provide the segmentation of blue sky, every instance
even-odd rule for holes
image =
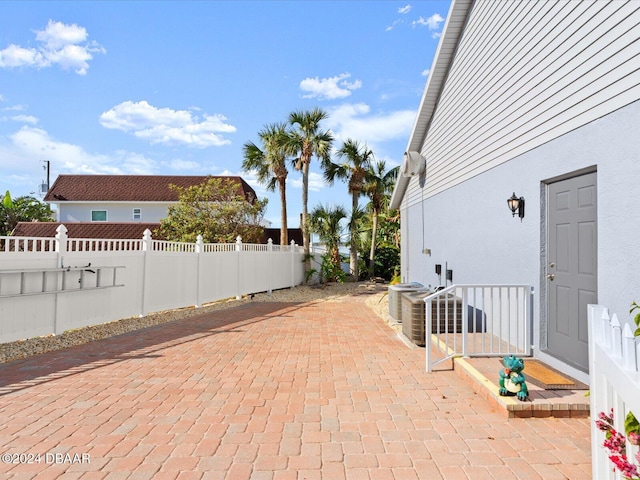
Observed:
[[[257,140],[257,132],[266,124],[286,120],[289,112],[320,107],[330,113],[324,127],[334,132],[336,148],[348,137],[367,144],[390,168],[400,164],[449,7],[449,1],[290,1],[97,2],[17,2],[0,2],[0,192],[10,190],[13,197],[33,193],[45,177],[42,160],[50,160],[52,181],[61,173],[201,175],[242,175],[269,203],[266,218],[279,227],[280,207],[277,193],[267,193],[250,172],[241,172],[243,143]],[[309,208],[320,203],[350,205],[345,183],[325,186],[316,160],[311,166]],[[298,227],[301,208],[301,173],[291,170],[288,181],[289,227]]]

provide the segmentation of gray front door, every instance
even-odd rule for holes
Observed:
[[[597,205],[596,172],[548,184],[548,240],[547,259],[548,339],[548,353],[586,372],[588,371],[588,346],[587,305],[597,303]]]

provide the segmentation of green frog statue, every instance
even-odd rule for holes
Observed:
[[[528,388],[526,384],[524,375],[521,373],[524,369],[524,362],[522,358],[518,358],[513,355],[503,357],[504,370],[503,368],[500,372],[500,378],[499,382],[500,386],[499,393],[502,396],[511,394],[515,394],[520,401],[525,401],[528,396]]]

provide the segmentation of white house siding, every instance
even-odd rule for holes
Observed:
[[[58,208],[57,221],[64,223],[75,222],[91,222],[91,212],[94,210],[107,210],[107,221],[112,222],[132,222],[136,221],[147,222],[157,222],[166,217],[170,202],[160,203],[143,202],[131,203],[112,202],[94,203],[68,202],[70,203],[59,203]],[[133,220],[133,208],[140,208],[142,217],[140,220]]]
[[[444,191],[622,107],[640,98],[640,2],[581,1],[513,2],[479,0],[473,3],[467,23],[421,150],[428,160],[426,186],[421,189],[418,179],[412,179],[402,202],[405,208]]]
[[[615,312],[626,312],[632,300],[640,300],[640,250],[638,246],[640,224],[637,220],[640,209],[640,137],[637,133],[640,122],[640,100],[512,159],[456,185],[425,198],[424,204],[416,203],[402,209],[404,259],[409,261],[402,266],[404,280],[437,285],[439,280],[434,271],[434,264],[441,264],[444,272],[445,263],[453,270],[454,283],[516,283],[533,285],[537,293],[534,309],[534,346],[545,349],[540,333],[545,331],[545,272],[541,264],[546,241],[541,228],[545,221],[544,201],[544,180],[597,166],[598,222],[598,302],[608,306]],[[514,192],[526,198],[526,215],[522,222],[509,211],[506,200]],[[585,374],[575,371],[574,376],[587,380]],[[431,249],[431,256],[421,253],[425,248]],[[545,358],[549,363],[554,364],[553,358]]]

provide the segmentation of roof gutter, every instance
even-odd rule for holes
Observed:
[[[472,4],[474,0],[453,0],[446,21],[428,78],[418,112],[407,147],[406,152],[416,151],[420,153],[425,139],[437,104],[439,99],[453,59]],[[411,177],[400,174],[397,180],[392,194],[389,209],[399,209],[409,184]]]

